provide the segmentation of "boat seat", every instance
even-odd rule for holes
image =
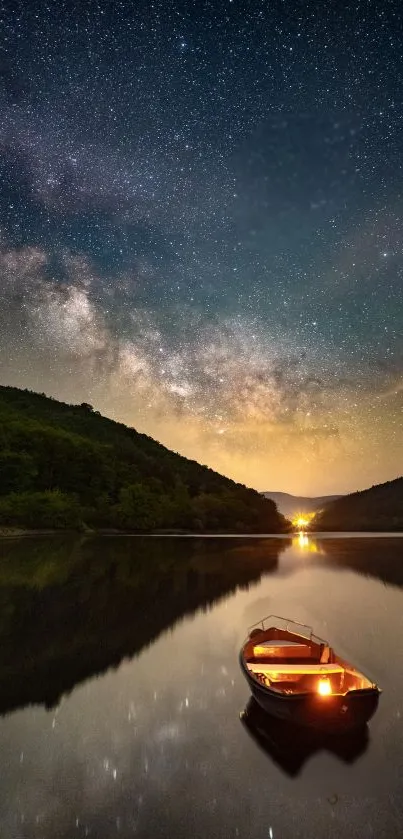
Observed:
[[[315,660],[319,662],[321,650],[306,644],[259,644],[254,646],[253,651],[253,658],[257,660],[262,658],[266,661],[274,660],[278,659],[283,660]]]
[[[344,668],[335,663],[325,664],[315,663],[289,664],[276,664],[273,660],[273,664],[266,662],[262,663],[256,662],[248,662],[247,665],[249,670],[253,673],[261,673],[270,678],[276,674],[283,675],[309,675],[326,676],[330,674],[340,674],[344,672]]]

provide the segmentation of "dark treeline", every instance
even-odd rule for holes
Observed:
[[[334,501],[315,517],[312,528],[318,531],[403,531],[403,477],[375,486],[363,491],[344,496]]]
[[[30,528],[113,528],[132,531],[167,529],[220,532],[284,532],[288,526],[274,504],[257,492],[220,475],[212,470],[171,451],[147,436],[102,416],[86,403],[71,406],[29,391],[0,386],[0,525]]]

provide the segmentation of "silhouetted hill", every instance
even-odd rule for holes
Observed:
[[[403,476],[392,481],[377,485],[369,489],[344,496],[328,505],[315,519],[313,526],[318,531],[403,531]]]
[[[312,497],[294,496],[290,494],[281,492],[268,492],[262,494],[267,498],[273,500],[276,504],[279,512],[288,518],[291,518],[299,512],[310,513],[321,509],[334,500],[343,496],[335,495],[316,497]]]
[[[102,416],[88,404],[68,405],[36,393],[9,387],[0,387],[0,525],[33,528],[75,528],[83,525],[139,531],[174,529],[219,532],[283,532],[287,525],[273,502],[263,498],[261,494],[169,450],[148,436]]]

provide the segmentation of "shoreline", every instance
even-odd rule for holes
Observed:
[[[27,529],[9,526],[0,526],[0,539],[42,536],[72,536],[79,537],[114,536],[130,536],[200,538],[242,538],[246,539],[285,538],[293,538],[299,535],[300,531],[264,532],[243,533],[227,531],[205,531],[167,530],[145,531],[122,530],[104,528],[94,529],[88,528],[71,530],[71,529]],[[369,538],[373,537],[386,538],[396,538],[403,537],[403,530],[395,530],[351,531],[345,530],[338,531],[304,531],[304,535],[311,539],[348,538]]]

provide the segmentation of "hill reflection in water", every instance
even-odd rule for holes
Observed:
[[[403,587],[403,538],[396,536],[387,538],[380,536],[344,538],[344,533],[339,537],[322,538],[302,533],[292,538],[292,545],[299,552],[309,556],[313,563],[330,565],[333,570],[346,568],[364,576],[378,579],[388,584]]]
[[[108,536],[67,540],[59,537],[0,541],[0,713],[4,714],[16,708],[35,703],[53,706],[79,683],[112,667],[117,667],[124,658],[135,656],[183,618],[201,609],[206,610],[223,597],[259,581],[262,575],[276,571],[280,552],[287,546],[281,539],[259,540],[245,543],[223,539],[215,540]]]

